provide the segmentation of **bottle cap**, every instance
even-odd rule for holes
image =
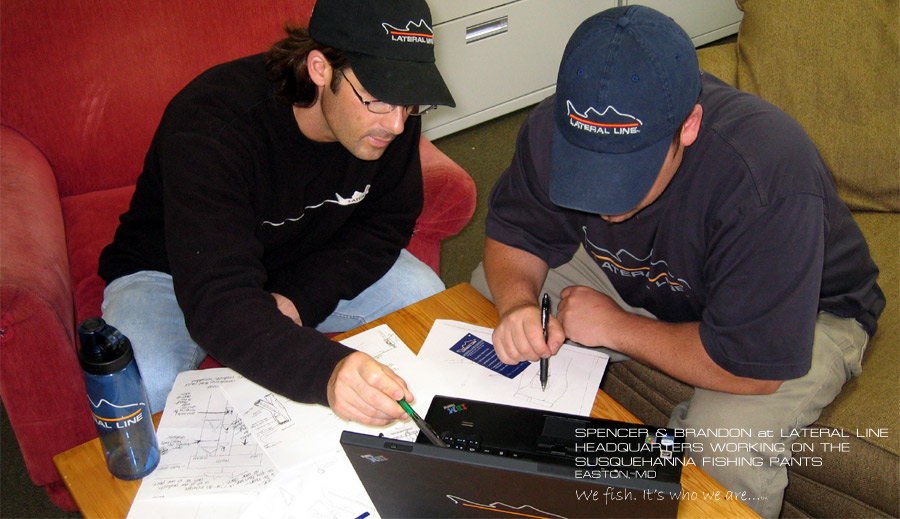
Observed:
[[[89,318],[82,322],[78,329],[78,333],[81,345],[79,353],[79,360],[83,370],[91,374],[100,375],[110,374],[122,370],[133,358],[133,351],[129,340],[117,329],[109,325],[101,318]]]

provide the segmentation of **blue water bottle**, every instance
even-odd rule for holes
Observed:
[[[153,471],[159,463],[160,455],[147,397],[129,340],[117,329],[109,325],[102,318],[90,318],[81,323],[78,330],[81,346],[79,358],[84,374],[87,393],[94,422],[100,438],[109,471],[118,479],[133,480],[142,478]]]

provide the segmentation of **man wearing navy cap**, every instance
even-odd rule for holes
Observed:
[[[830,172],[803,129],[784,112],[701,71],[690,38],[670,18],[643,6],[608,9],[584,21],[570,38],[560,66],[556,94],[534,109],[521,129],[512,163],[496,184],[490,196],[484,264],[473,273],[472,284],[495,301],[501,320],[492,337],[498,357],[509,364],[552,357],[566,339],[588,346],[608,348],[614,360],[632,358],[696,388],[691,399],[676,406],[668,426],[687,429],[691,459],[765,517],[779,514],[795,430],[813,422],[850,377],[860,374],[862,353],[885,303],[865,241],[837,193]],[[537,299],[546,290],[558,304],[544,342]],[[755,437],[743,440],[703,434],[721,429],[749,431]],[[732,446],[741,441],[752,446],[738,453]],[[551,359],[549,383],[554,381]]]
[[[455,105],[435,63],[430,11],[424,0],[318,0],[308,29],[293,28],[267,52],[216,66],[197,77],[170,102],[152,142],[129,209],[100,260],[100,274],[106,281],[102,316],[131,339],[154,412],[162,410],[177,373],[196,368],[207,354],[261,385],[294,400],[329,405],[341,418],[382,425],[406,415],[396,400],[413,397],[403,380],[376,360],[328,339],[323,333],[348,330],[444,289],[434,271],[405,250],[424,201],[419,153],[420,115],[434,105]]]

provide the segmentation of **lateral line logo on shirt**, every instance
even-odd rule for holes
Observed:
[[[684,292],[691,289],[690,284],[685,280],[677,277],[669,272],[669,267],[666,261],[662,260],[652,261],[653,250],[644,258],[639,258],[623,248],[615,254],[608,250],[593,244],[587,237],[587,227],[582,227],[585,234],[585,243],[590,246],[589,254],[595,259],[600,267],[612,274],[628,278],[644,277],[650,283],[658,287],[668,286],[673,292]]]
[[[418,22],[408,21],[404,29],[398,28],[388,23],[382,23],[383,27],[392,40],[405,43],[418,43],[433,44],[433,31],[423,18]]]
[[[610,135],[627,135],[640,133],[641,120],[632,115],[622,113],[612,106],[608,106],[601,112],[593,107],[588,107],[583,113],[577,110],[571,100],[567,100],[567,113],[570,125],[577,129],[595,134]]]
[[[342,206],[349,206],[362,202],[369,192],[371,186],[370,184],[365,187],[364,192],[356,191],[350,197],[346,198],[335,192],[335,199],[327,199],[317,204],[306,206],[300,216],[293,218],[289,218],[277,223],[270,221],[263,221],[261,225],[269,225],[275,227],[281,226],[287,222],[296,222],[303,218],[307,210],[319,208],[326,204],[334,204]]]

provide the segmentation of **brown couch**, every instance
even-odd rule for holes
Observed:
[[[900,362],[900,319],[898,301],[900,278],[900,73],[898,50],[898,1],[829,2],[766,0],[737,0],[744,14],[736,42],[699,50],[701,68],[741,89],[758,95],[785,110],[805,127],[834,173],[839,190],[868,241],[871,253],[880,270],[879,281],[888,301],[864,358],[864,374],[847,384],[842,392],[812,426],[843,437],[804,439],[805,456],[821,458],[821,466],[790,467],[782,517],[847,517],[900,516],[900,460],[900,421],[898,417],[898,369]],[[675,404],[689,397],[692,389],[633,361],[611,365],[602,387],[646,423],[665,424]],[[835,445],[830,453],[824,443]]]

